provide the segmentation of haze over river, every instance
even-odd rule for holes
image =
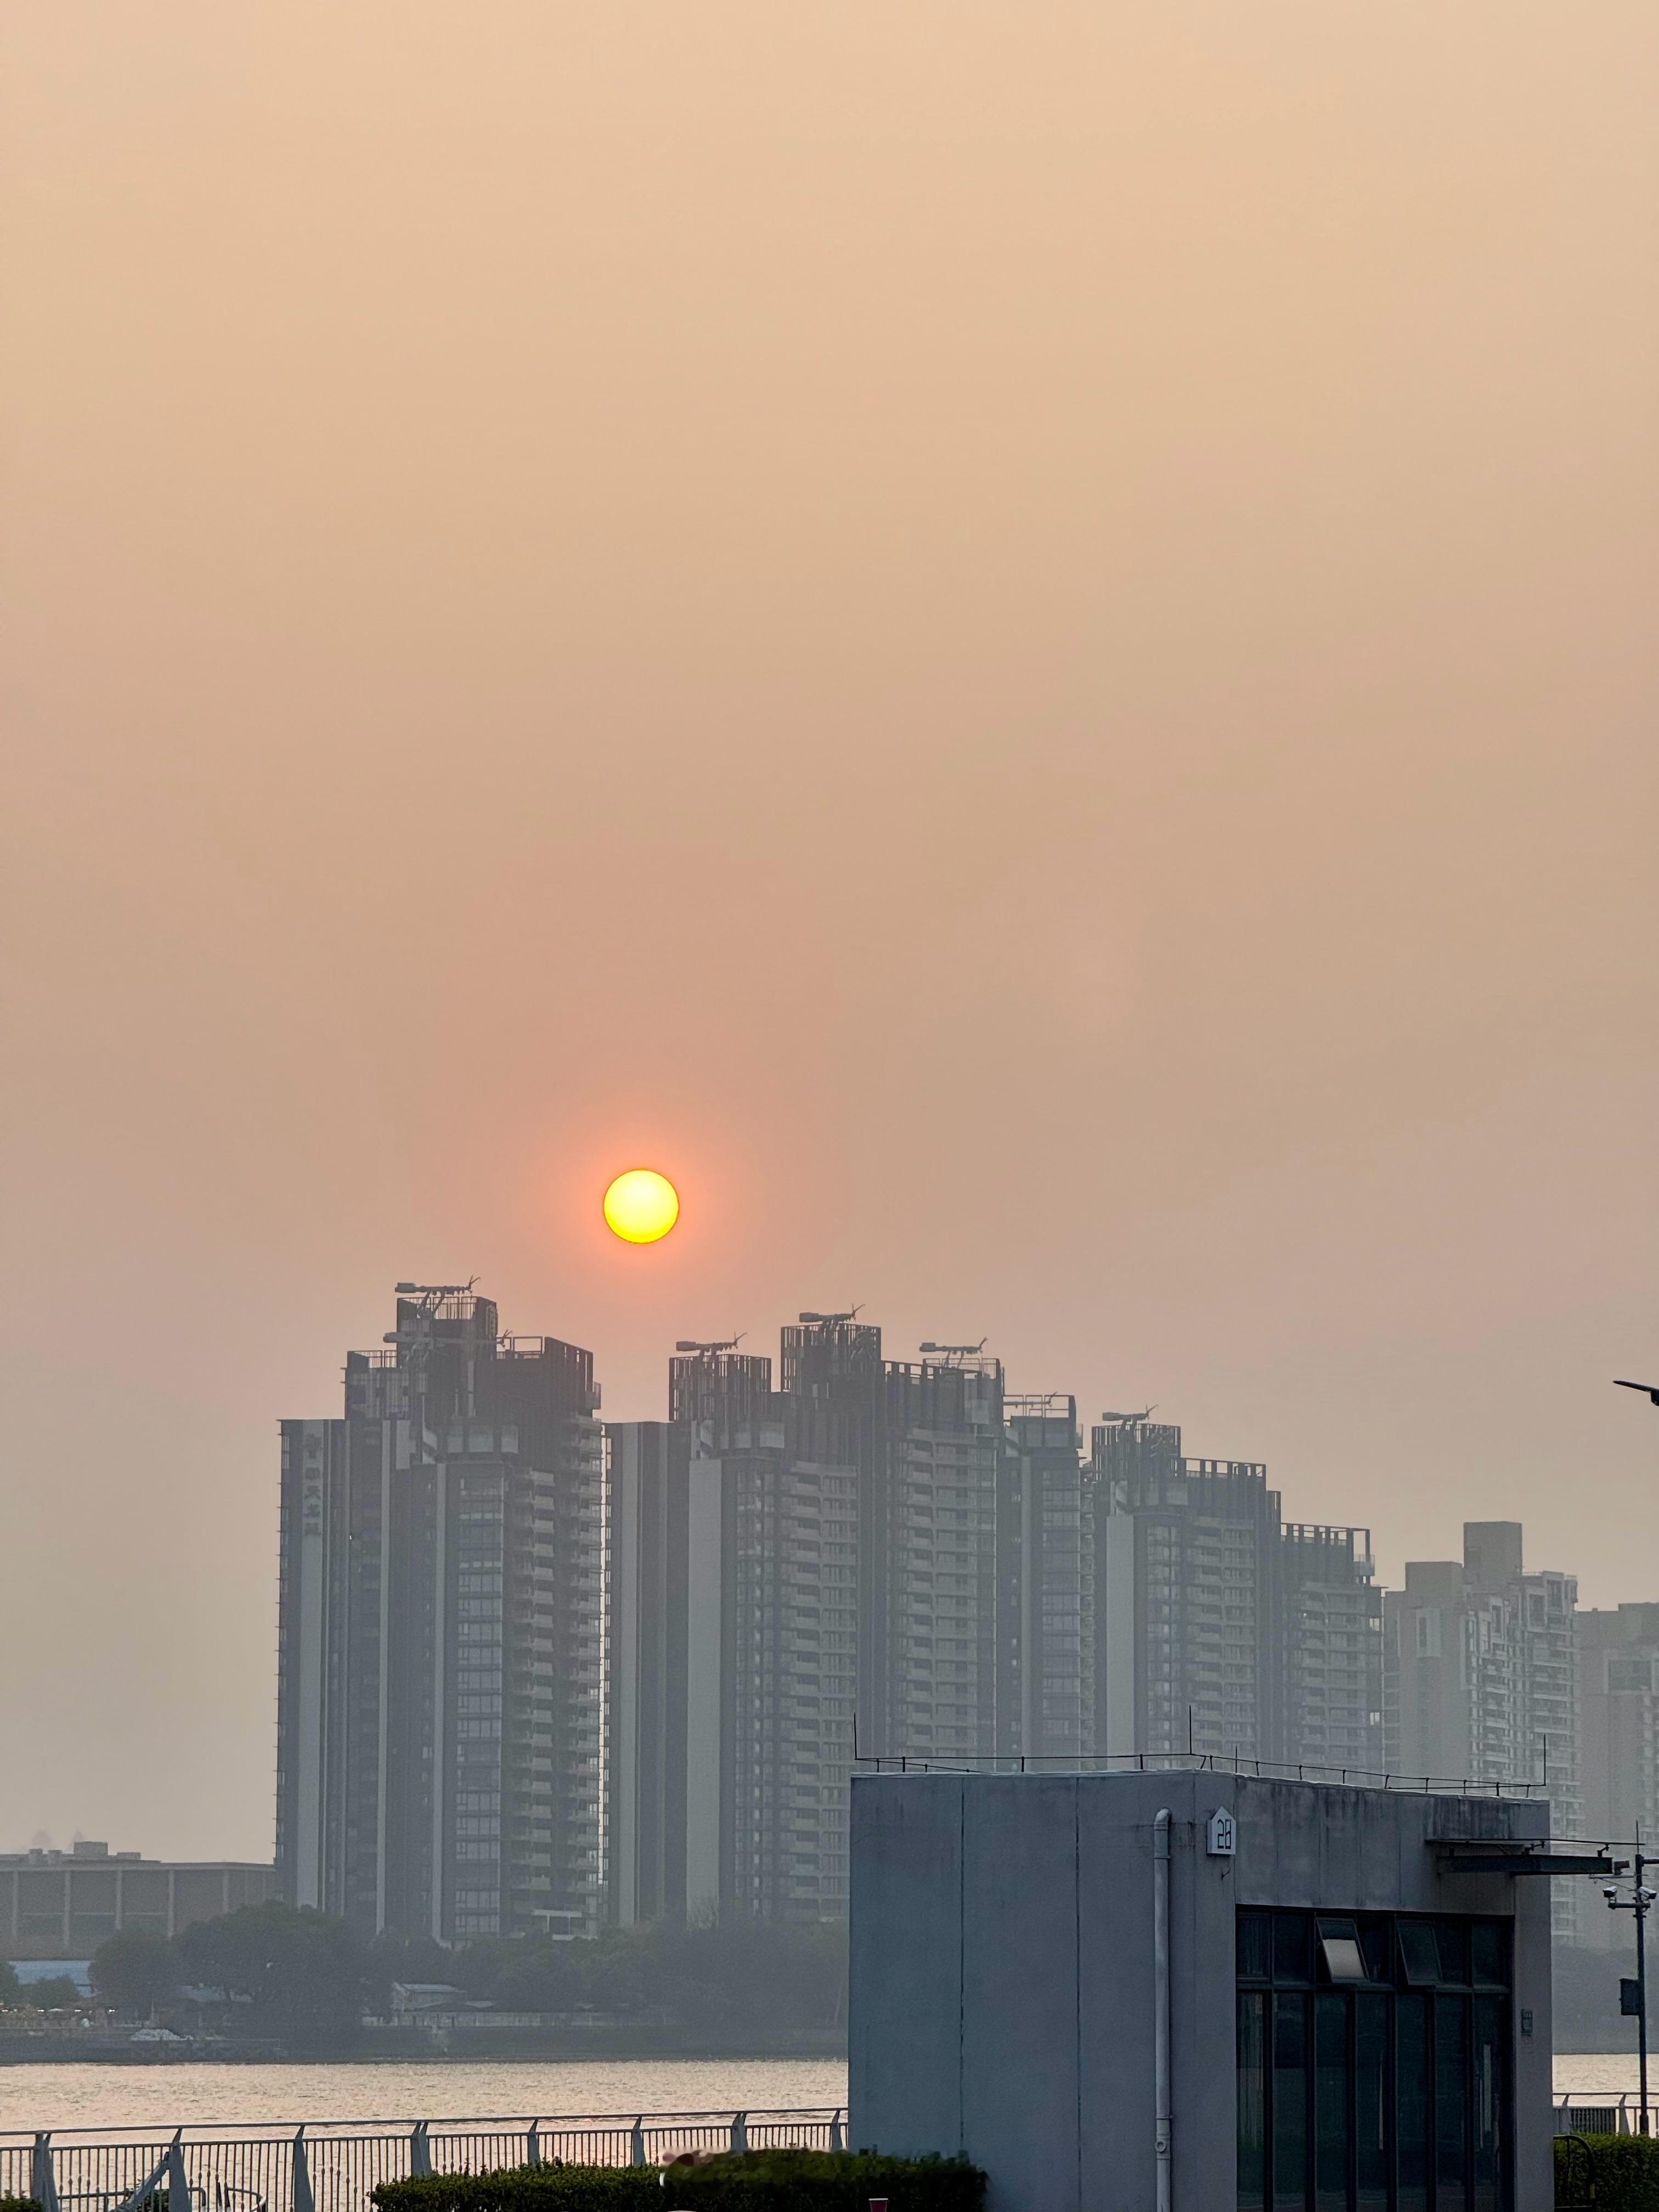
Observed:
[[[291,2063],[35,2063],[0,2067],[0,2130],[289,2123],[357,2119],[519,2118],[836,2106],[845,2103],[848,2070],[841,2059],[673,2059],[599,2061]]]
[[[331,2120],[556,2117],[845,2105],[846,2065],[835,2059],[648,2059],[609,2062],[295,2063],[33,2064],[0,2068],[0,2130],[292,2123]],[[1557,2055],[1554,2066],[1557,2091],[1635,2092],[1638,2064],[1634,2054]]]

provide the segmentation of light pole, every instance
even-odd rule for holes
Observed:
[[[1640,2132],[1645,2136],[1650,2133],[1644,1932],[1646,1917],[1659,1893],[1644,1886],[1644,1875],[1647,1862],[1639,1845],[1639,1828],[1634,1853],[1632,1895],[1623,1899],[1615,1883],[1604,1885],[1604,1897],[1611,1911],[1630,1910],[1634,1913],[1636,1935],[1640,2115]]]

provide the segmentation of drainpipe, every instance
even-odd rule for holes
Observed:
[[[1154,2031],[1156,2198],[1158,2212],[1172,2212],[1172,2125],[1170,2082],[1170,1810],[1165,1807],[1156,1813],[1153,1826],[1153,1856]]]

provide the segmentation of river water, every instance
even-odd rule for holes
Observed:
[[[520,2118],[840,2106],[847,2100],[847,2072],[844,2060],[751,2059],[298,2063],[40,2063],[0,2066],[0,2130],[96,2127],[298,2123],[362,2119]]]
[[[247,2064],[179,2063],[137,2066],[76,2063],[0,2066],[0,2130],[323,2122],[326,2120],[559,2117],[661,2112],[753,2110],[845,2105],[846,2064],[836,2059],[652,2060]],[[1556,2055],[1556,2089],[1615,2094],[1638,2087],[1635,2055]]]

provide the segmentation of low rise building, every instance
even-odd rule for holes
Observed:
[[[170,1938],[189,1926],[267,1899],[276,1891],[272,1865],[230,1861],[182,1862],[147,1859],[137,1851],[112,1852],[105,1841],[82,1840],[69,1851],[42,1850],[0,1856],[0,1954],[13,1960],[86,1960],[110,1936],[133,1929]]]
[[[1547,1802],[1326,1786],[1193,1770],[1085,1775],[869,1773],[853,1780],[848,2139],[891,2154],[965,2155],[988,2174],[988,2212],[1383,2212],[1389,2206],[1534,2212],[1553,2200],[1549,1875],[1584,1869],[1547,1850]]]

